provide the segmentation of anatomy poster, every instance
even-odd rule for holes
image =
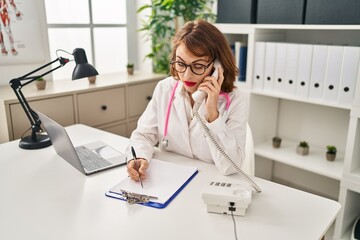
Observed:
[[[0,59],[0,66],[20,64],[31,64],[45,61],[45,54],[44,50],[45,46],[43,36],[43,31],[42,26],[45,26],[45,23],[41,23],[41,20],[39,10],[38,1],[20,0],[0,0],[0,52],[1,50]]]

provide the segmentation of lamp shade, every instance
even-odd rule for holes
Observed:
[[[72,80],[74,80],[82,78],[94,76],[99,74],[98,73],[97,70],[91,65],[88,63],[86,55],[85,50],[81,48],[76,48],[75,50],[74,48],[73,54],[76,64],[75,68],[74,68],[72,76]]]

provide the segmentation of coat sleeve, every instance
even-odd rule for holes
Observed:
[[[222,114],[214,121],[210,123],[206,122],[206,117],[202,116],[204,122],[212,134],[214,139],[218,144],[226,153],[237,166],[241,168],[241,166],[245,158],[246,125],[247,123],[247,94],[239,90],[235,90],[232,95],[230,106],[228,110],[228,114]],[[225,175],[229,175],[237,172],[237,171],[230,162],[217,148],[209,137],[205,137],[210,149],[211,154],[216,166],[221,173]]]

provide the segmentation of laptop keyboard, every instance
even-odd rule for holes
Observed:
[[[83,146],[80,146],[75,148],[78,156],[84,168],[88,170],[89,171],[97,170],[97,169],[105,167],[112,165],[112,163],[111,163],[95,153],[89,149],[88,149]]]

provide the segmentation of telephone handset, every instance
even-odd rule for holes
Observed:
[[[208,94],[204,91],[199,90],[192,94],[193,101],[194,100],[196,103],[201,104],[204,99],[205,99],[207,95]],[[216,59],[214,63],[214,67],[215,69],[212,75],[214,77],[217,79],[218,79],[218,70],[219,66],[221,66],[220,62]]]

